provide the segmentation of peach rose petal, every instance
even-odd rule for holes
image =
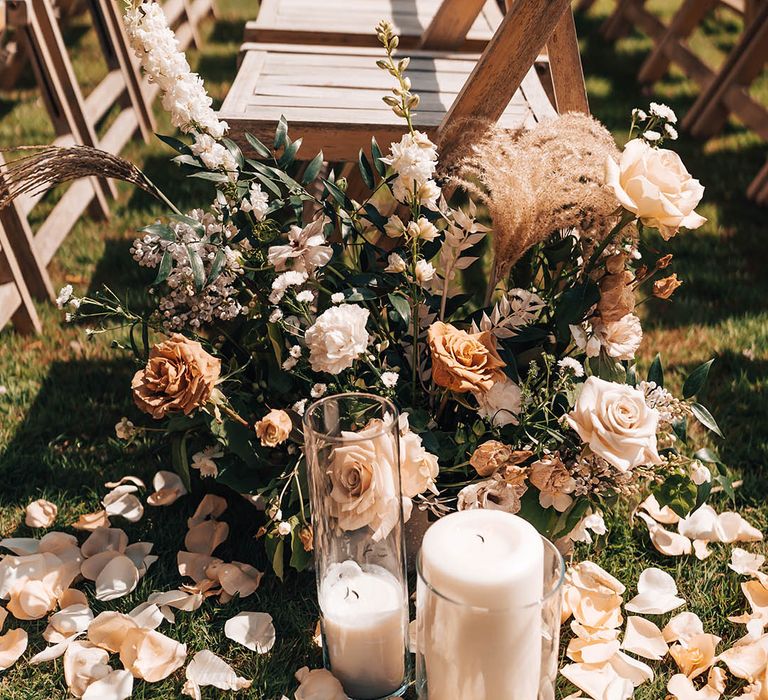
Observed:
[[[124,531],[118,528],[98,528],[93,531],[80,548],[84,557],[91,557],[98,553],[110,550],[123,553],[128,545],[128,536]]]
[[[27,580],[18,588],[12,591],[6,608],[17,620],[31,620],[40,619],[56,607],[57,601],[56,593],[49,581],[41,580]]]
[[[143,517],[144,511],[144,507],[136,496],[137,487],[131,484],[127,484],[116,487],[105,496],[102,503],[108,516],[111,517],[119,516],[130,522],[137,522]]]
[[[677,524],[680,520],[680,516],[676,513],[668,506],[661,507],[655,496],[652,494],[639,505],[639,509],[645,510],[655,521],[662,524],[671,525]]]
[[[103,485],[107,488],[112,489],[116,488],[125,484],[131,484],[145,490],[146,486],[143,480],[135,476],[131,475],[127,475],[122,477],[119,481],[113,482],[107,482]]]
[[[667,685],[667,689],[676,700],[719,700],[721,694],[708,685],[703,686],[701,690],[697,690],[690,679],[683,674],[676,674],[670,678]]]
[[[49,623],[56,631],[65,636],[69,636],[87,630],[94,618],[93,612],[87,605],[79,604],[74,604],[61,609],[49,617]]]
[[[637,586],[638,590],[638,595],[628,602],[625,607],[627,611],[642,614],[664,614],[686,603],[682,598],[677,597],[677,587],[674,580],[668,573],[656,568],[647,568],[640,575]]]
[[[26,650],[28,642],[28,635],[26,631],[16,627],[0,637],[0,671],[10,668],[23,654]]]
[[[601,594],[615,594],[620,596],[624,594],[626,590],[625,586],[617,579],[596,564],[590,561],[583,561],[570,568],[568,572],[568,577],[573,585],[578,588]]]
[[[147,504],[155,506],[165,506],[170,505],[182,496],[188,494],[179,475],[173,472],[161,470],[156,473],[153,479],[153,485],[155,492],[147,497]]]
[[[671,647],[669,651],[681,672],[692,679],[707,671],[715,662],[715,655],[717,644],[722,640],[715,635],[704,633],[689,638],[685,645],[676,644]]]
[[[705,540],[698,539],[693,541],[693,550],[695,555],[698,559],[702,561],[706,559],[712,554],[712,550],[708,546],[708,542]]]
[[[202,650],[196,653],[186,669],[186,678],[190,688],[185,693],[194,697],[199,697],[199,687],[210,686],[223,690],[231,690],[236,691],[250,687],[253,682],[237,675],[233,668],[209,650]]]
[[[634,696],[634,687],[632,682],[619,676],[609,663],[595,664],[576,663],[568,665],[561,669],[561,674],[582,691],[593,698],[616,700],[627,700]]]
[[[140,627],[137,621],[132,617],[116,611],[104,611],[95,617],[88,629],[88,638],[90,642],[112,653],[117,653],[120,649],[122,642],[129,632]]]
[[[653,622],[637,616],[628,616],[625,633],[621,648],[632,653],[647,659],[656,660],[662,659],[668,653],[668,646],[664,639],[661,631]]]
[[[81,573],[84,578],[91,581],[96,581],[99,575],[111,560],[117,557],[122,556],[121,553],[113,550],[107,550],[98,553],[84,561],[81,566]]]
[[[125,596],[135,589],[139,580],[139,572],[132,560],[124,555],[119,555],[107,563],[98,576],[95,582],[96,594],[96,599],[104,602]]]
[[[617,674],[622,678],[630,681],[635,688],[647,681],[653,680],[654,674],[650,666],[619,651],[608,662]]]
[[[212,494],[206,494],[198,505],[192,517],[187,520],[187,526],[189,529],[202,522],[209,519],[215,519],[221,516],[227,510],[227,502],[223,497]]]
[[[232,563],[220,565],[216,569],[217,577],[224,591],[230,596],[238,595],[241,598],[248,597],[258,589],[263,573],[259,571],[250,565],[238,562],[230,562]]]
[[[710,506],[706,504],[700,507],[678,523],[678,531],[692,540],[701,539],[711,542],[716,541],[721,541],[721,534],[719,531],[719,522],[717,512]]]
[[[82,632],[68,637],[66,637],[60,641],[47,647],[30,659],[28,663],[34,665],[51,661],[62,656],[70,645],[82,636]]]
[[[47,528],[54,524],[58,511],[57,506],[53,503],[44,499],[38,499],[27,506],[25,512],[25,523],[28,527],[37,528]]]
[[[768,663],[768,651],[762,645],[755,643],[739,646],[735,646],[723,652],[718,656],[718,660],[724,663],[733,676],[753,682],[759,678],[765,670]]]
[[[259,612],[242,612],[227,620],[224,629],[226,637],[261,655],[268,652],[272,649],[276,639],[276,634],[271,614]]]
[[[77,521],[71,524],[71,527],[77,530],[86,531],[92,531],[103,528],[108,528],[110,524],[106,511],[102,510],[97,512],[80,515]]]
[[[209,579],[206,572],[209,567],[215,567],[223,563],[220,559],[206,555],[189,552],[181,551],[177,555],[177,562],[180,575],[191,578],[198,584]]]
[[[708,673],[707,682],[707,686],[722,694],[725,692],[725,688],[727,684],[727,674],[721,667],[713,666]]]
[[[340,682],[327,669],[315,669],[311,670],[307,667],[302,667],[296,672],[295,676],[300,685],[295,694],[295,700],[348,700]]]
[[[0,629],[1,631],[3,627],[8,616],[8,613],[6,609],[0,606]]]
[[[643,520],[648,527],[650,538],[653,545],[659,552],[668,556],[680,556],[690,554],[692,545],[690,540],[685,536],[678,533],[669,531],[665,529],[645,513],[640,512],[636,515]]]
[[[40,541],[34,538],[6,538],[1,540],[0,541],[0,547],[6,549],[19,556],[26,556],[39,553]]]
[[[689,612],[682,612],[670,619],[662,631],[663,638],[668,643],[679,641],[686,643],[693,637],[704,633],[703,624],[699,617],[695,613]]]
[[[139,572],[140,576],[145,575],[147,570],[153,563],[157,561],[158,557],[150,554],[155,544],[148,542],[137,542],[127,546],[123,554],[132,560]]]
[[[82,700],[125,700],[131,697],[133,690],[133,677],[129,671],[121,669],[117,670],[113,669],[108,672],[104,677],[89,684],[82,697]]]
[[[108,664],[109,655],[106,650],[96,647],[86,642],[75,641],[68,646],[64,654],[64,673],[66,683],[71,693],[76,697],[80,698],[91,683],[105,677],[111,670]]]
[[[728,566],[736,573],[747,576],[756,576],[759,570],[763,565],[765,561],[765,556],[749,552],[741,548],[737,547],[731,551],[731,561]]]
[[[211,555],[214,550],[226,540],[229,533],[229,526],[227,523],[214,520],[205,520],[189,529],[184,542],[186,550],[190,552],[207,555]]]
[[[620,643],[617,638],[610,639],[588,638],[584,639],[580,638],[575,638],[570,640],[567,649],[567,654],[570,659],[578,663],[599,664],[606,662],[618,652],[620,647]]]
[[[124,667],[136,677],[151,682],[155,682],[165,679],[183,665],[186,659],[186,646],[156,631],[137,628],[128,631],[122,641],[119,651],[121,661]]]
[[[139,627],[146,629],[157,629],[162,623],[166,619],[158,606],[153,603],[144,602],[129,612],[128,615],[133,618]]]

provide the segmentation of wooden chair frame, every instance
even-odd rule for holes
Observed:
[[[0,330],[11,321],[18,332],[26,334],[39,333],[41,329],[41,323],[17,261],[1,221],[0,222]]]

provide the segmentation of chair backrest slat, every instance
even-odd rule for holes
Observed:
[[[470,29],[485,5],[487,0],[443,0],[427,29],[424,32],[421,39],[420,48],[436,50],[451,50],[460,47],[464,41]]]

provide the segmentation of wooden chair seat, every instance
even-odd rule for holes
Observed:
[[[353,0],[321,0],[263,0],[257,19],[246,24],[244,42],[287,43],[352,46],[378,46],[373,29],[379,20],[386,19],[392,23],[404,49],[419,46],[423,35],[440,7],[442,0]],[[487,0],[468,32],[460,49],[481,52],[502,20],[502,14],[495,0]]]
[[[406,128],[402,119],[398,118],[382,100],[393,84],[390,76],[376,66],[375,61],[383,55],[381,49],[263,44],[245,44],[243,49],[241,66],[220,111],[220,117],[229,123],[232,138],[243,146],[246,131],[267,142],[271,141],[278,120],[284,114],[294,136],[303,138],[300,156],[310,157],[322,149],[327,161],[355,161],[360,148],[368,148],[373,135],[384,149],[390,142],[399,140]],[[411,59],[408,71],[413,91],[422,97],[414,122],[415,127],[433,136],[476,66],[479,56],[466,53],[418,51],[407,51]],[[506,128],[530,127],[541,120],[557,115],[535,71],[531,66],[499,120],[499,125]]]

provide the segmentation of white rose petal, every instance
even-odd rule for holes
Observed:
[[[763,565],[765,561],[765,555],[751,553],[741,548],[735,547],[731,553],[731,561],[728,567],[739,574],[749,576],[756,576],[758,571]]]
[[[134,590],[139,580],[139,571],[131,559],[124,555],[119,555],[109,561],[99,574],[95,581],[96,593],[96,599],[102,601],[109,601],[126,595]]]
[[[121,669],[117,670],[112,670],[104,677],[89,684],[82,697],[82,700],[125,700],[131,696],[133,691],[133,677],[129,671]]]
[[[52,526],[58,513],[58,509],[56,505],[44,499],[39,499],[29,504],[26,509],[25,514],[25,524],[30,527],[37,528],[46,528]]]
[[[276,635],[271,615],[258,612],[242,612],[227,620],[224,629],[226,637],[259,654],[264,654],[271,650],[275,643]]]
[[[684,536],[676,532],[672,532],[665,529],[645,513],[639,512],[637,516],[646,522],[652,543],[659,552],[668,556],[676,556],[687,555],[691,553],[692,545],[691,540]]]
[[[660,660],[667,654],[668,648],[661,631],[652,621],[636,616],[628,616],[626,624],[626,629],[621,648],[625,650],[651,660]]]
[[[708,685],[702,687],[701,690],[697,690],[693,683],[688,677],[683,674],[676,674],[669,679],[667,686],[667,690],[678,700],[719,700],[721,694]]]
[[[647,568],[640,575],[637,586],[638,594],[624,606],[627,611],[642,614],[663,614],[683,605],[685,601],[677,596],[677,587],[673,578],[667,573],[656,568]]]
[[[129,484],[125,484],[116,487],[105,496],[102,503],[108,516],[120,516],[131,522],[137,522],[142,518],[144,511],[143,506],[139,500],[134,494],[137,490],[136,486]]]
[[[676,641],[680,641],[687,644],[688,640],[700,634],[704,634],[703,624],[699,617],[694,613],[690,612],[682,612],[671,618],[662,631],[663,636],[666,642],[670,643]]]
[[[10,668],[23,654],[26,650],[28,642],[28,635],[26,631],[16,627],[0,637],[0,671]]]
[[[156,473],[153,479],[153,485],[155,492],[147,497],[147,503],[154,506],[163,506],[170,505],[187,492],[179,475],[169,471],[161,470]]]
[[[209,650],[203,650],[196,653],[186,669],[186,677],[191,686],[192,693],[187,690],[186,694],[196,697],[195,688],[199,694],[199,687],[210,686],[223,690],[239,690],[249,688],[252,682],[244,678],[237,676],[233,668]]]

